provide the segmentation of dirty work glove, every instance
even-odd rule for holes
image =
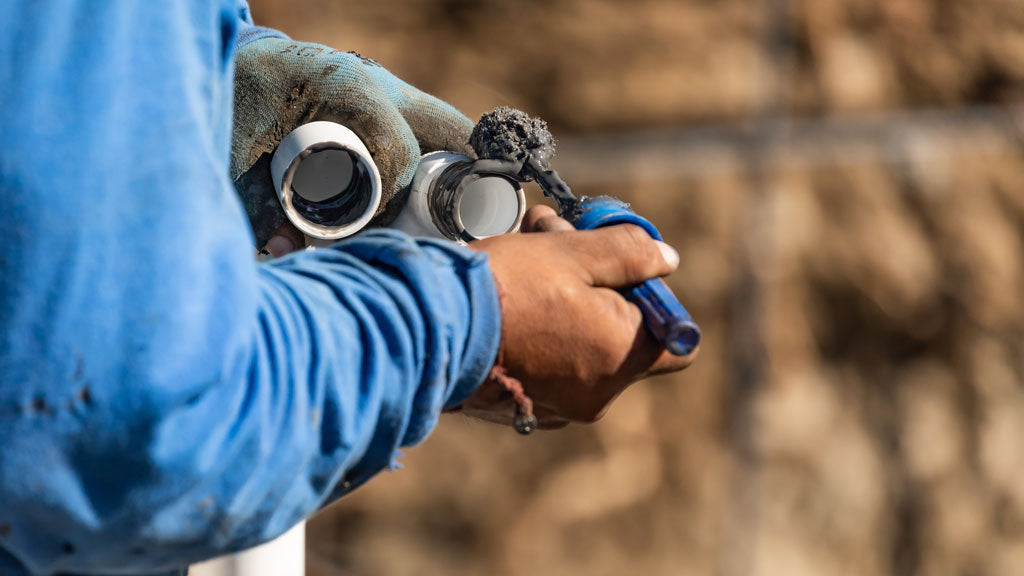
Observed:
[[[386,226],[404,205],[421,154],[441,150],[465,151],[473,123],[450,105],[405,83],[373,60],[317,44],[298,42],[283,38],[262,38],[241,46],[236,57],[231,177],[241,195],[252,225],[258,247],[262,247],[286,219],[277,199],[269,169],[271,155],[280,141],[295,128],[310,121],[325,120],[341,123],[357,134],[370,152],[380,172],[382,183],[382,201],[373,224]]]

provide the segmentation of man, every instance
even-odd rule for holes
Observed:
[[[253,27],[246,7],[235,0],[154,2],[61,0],[9,0],[0,29],[0,215],[6,237],[0,267],[0,574],[178,574],[189,563],[267,541],[392,464],[398,448],[423,441],[443,410],[461,408],[475,415],[508,422],[528,397],[543,427],[596,419],[626,385],[652,371],[681,370],[691,359],[671,358],[643,330],[640,312],[613,289],[672,272],[679,260],[674,251],[630,226],[578,233],[548,209],[531,209],[521,235],[488,239],[465,249],[446,242],[418,240],[387,230],[361,234],[329,248],[297,253],[263,265],[253,262],[251,234],[230,181],[245,176],[293,126],[311,119],[340,119],[366,142],[382,173],[387,200],[400,201],[421,152],[464,146],[471,123],[453,108],[404,84],[374,62]],[[295,248],[283,228],[267,247],[280,254]],[[232,89],[236,49],[239,57],[235,131],[232,147]],[[396,203],[387,201],[380,220],[387,220]]]

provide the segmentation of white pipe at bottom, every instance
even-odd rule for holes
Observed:
[[[305,576],[305,522],[302,522],[275,540],[237,554],[217,558],[190,567],[188,576]]]

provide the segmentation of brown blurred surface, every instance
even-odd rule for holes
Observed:
[[[533,0],[519,2],[254,0],[255,20],[293,35],[373,57],[398,75],[475,116],[503,103],[547,118],[562,146],[555,164],[578,193],[620,195],[655,223],[683,256],[671,283],[705,331],[701,358],[687,373],[636,384],[599,424],[521,439],[510,430],[449,416],[423,446],[408,450],[402,471],[384,474],[319,515],[309,526],[310,575],[399,575],[502,574],[621,575],[1020,574],[1024,569],[1024,243],[1024,0],[932,1],[913,0],[689,1]]]

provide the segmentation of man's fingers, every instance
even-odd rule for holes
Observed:
[[[522,226],[522,231],[527,233],[534,232],[573,231],[574,227],[567,221],[559,217],[553,208],[545,205],[536,205],[528,210],[525,215]]]
[[[305,245],[305,239],[302,233],[289,221],[285,220],[273,233],[264,248],[268,252],[275,258],[283,256],[287,254],[303,248]]]
[[[665,243],[654,240],[642,229],[633,225],[616,225],[595,230],[580,232],[573,235],[571,240],[575,249],[584,256],[582,263],[593,285],[614,288],[630,286],[655,277],[664,276],[675,270],[679,263],[679,254]]]
[[[536,223],[543,218],[553,216],[557,217],[557,213],[551,207],[544,205],[536,205],[529,208],[526,212],[524,216],[521,228],[523,232],[532,232],[536,231]]]
[[[680,371],[691,365],[699,351],[699,347],[685,357],[676,356],[661,347],[647,331],[645,327],[641,326],[642,334],[638,334],[638,338],[635,348],[630,352],[630,357],[619,376],[626,379],[627,385],[646,378],[652,376]]]
[[[686,356],[677,356],[672,354],[666,350],[663,350],[656,361],[652,364],[648,370],[640,376],[640,379],[650,376],[669,373],[681,370],[688,367],[695,359],[699,352],[699,346]]]
[[[627,359],[620,371],[619,376],[624,382],[631,383],[655,375],[670,373],[687,368],[693,361],[697,355],[699,348],[682,357],[671,354],[659,343],[647,329],[642,315],[636,307],[623,301],[620,305],[629,307],[628,312],[620,313],[620,317],[626,320],[635,332]],[[616,294],[619,299],[621,295]]]

